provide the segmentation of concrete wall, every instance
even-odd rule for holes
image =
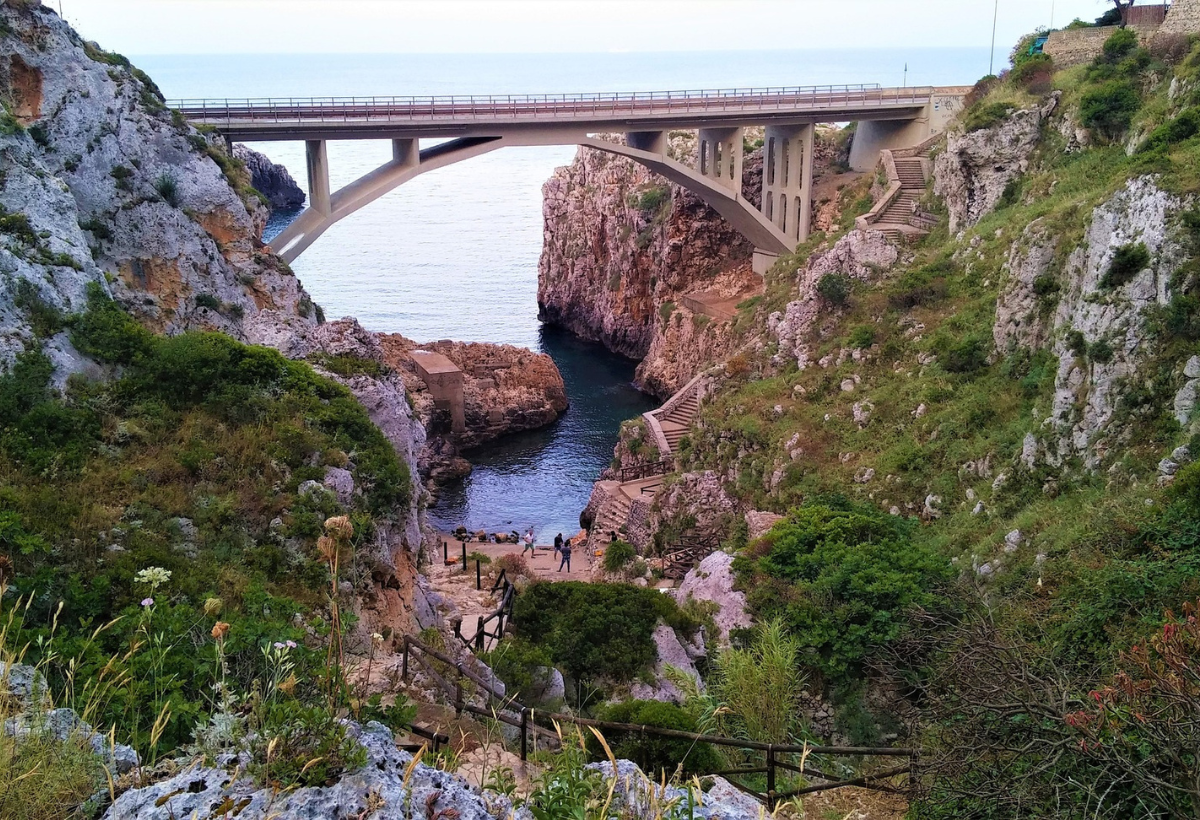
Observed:
[[[412,353],[418,374],[425,383],[434,401],[436,408],[448,411],[451,418],[452,433],[459,434],[465,432],[465,403],[463,391],[464,375],[456,365],[443,355],[430,351],[416,350]]]
[[[1044,53],[1051,57],[1057,67],[1064,68],[1090,62],[1101,53],[1103,45],[1120,27],[1114,26],[1095,28],[1083,28],[1051,32],[1043,49]]]
[[[858,123],[851,146],[850,165],[855,171],[864,172],[872,171],[878,163],[881,150],[909,147],[920,143],[932,135],[928,118],[909,121],[862,121]]]

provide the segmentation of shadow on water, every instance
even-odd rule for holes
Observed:
[[[557,328],[541,327],[539,349],[553,357],[563,376],[571,408],[554,424],[546,428],[512,436],[464,454],[475,468],[469,476],[444,487],[437,506],[429,511],[430,522],[441,529],[453,529],[462,524],[473,530],[506,531],[534,526],[539,542],[549,542],[558,531],[568,536],[579,530],[578,518],[588,500],[593,483],[610,461],[621,422],[657,407],[657,401],[631,386],[636,363]]]

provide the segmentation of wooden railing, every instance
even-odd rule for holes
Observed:
[[[512,620],[515,603],[515,587],[508,581],[505,568],[501,570],[490,591],[494,594],[499,591],[501,598],[497,609],[487,616],[478,616],[476,631],[470,640],[463,636],[461,629],[461,619],[453,621],[453,632],[466,648],[480,653],[488,649],[488,639],[492,639],[493,645],[502,639],[506,625]],[[477,589],[480,589],[479,565],[476,561]],[[493,631],[488,630],[489,625],[493,626]]]
[[[458,661],[412,637],[406,636],[402,648],[402,678],[409,681],[410,661],[419,666],[452,702],[457,714],[467,713],[493,719],[520,730],[520,760],[527,761],[532,740],[536,748],[537,738],[559,739],[558,727],[565,725],[594,728],[602,732],[632,734],[681,740],[733,749],[756,756],[763,754],[763,765],[749,765],[703,773],[726,778],[735,787],[765,803],[772,810],[783,800],[808,794],[853,786],[888,792],[904,792],[902,787],[884,781],[907,775],[909,784],[915,781],[919,753],[914,749],[883,747],[844,747],[804,744],[778,744],[724,737],[643,725],[594,720],[567,714],[537,711],[522,705]],[[823,771],[834,758],[897,758],[906,760],[905,764],[853,777],[843,777]],[[799,775],[806,781],[823,781],[781,790],[777,788],[780,772]],[[486,698],[485,706],[472,703],[464,689],[464,680],[474,684]],[[765,775],[764,788],[754,788],[744,781],[746,776]],[[434,660],[453,671],[454,683],[435,668]]]
[[[619,474],[621,483],[659,476],[666,475],[674,470],[674,462],[668,458],[655,462],[650,462],[621,468]]]
[[[659,556],[659,568],[664,578],[672,580],[682,580],[694,565],[719,549],[720,545],[716,536],[685,536]]]

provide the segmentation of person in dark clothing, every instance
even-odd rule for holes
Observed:
[[[560,551],[561,557],[559,571],[560,573],[565,565],[567,571],[571,572],[570,564],[572,547],[572,543],[570,539],[567,539],[563,544]]]
[[[610,543],[615,543],[618,539],[617,533],[614,531],[610,531]]]
[[[562,533],[558,533],[554,540],[554,554],[557,555],[561,551],[564,541]]]

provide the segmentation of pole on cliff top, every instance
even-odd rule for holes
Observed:
[[[997,30],[999,0],[995,0],[993,28],[990,57],[989,71],[989,75],[994,75],[994,68],[995,46]]]

